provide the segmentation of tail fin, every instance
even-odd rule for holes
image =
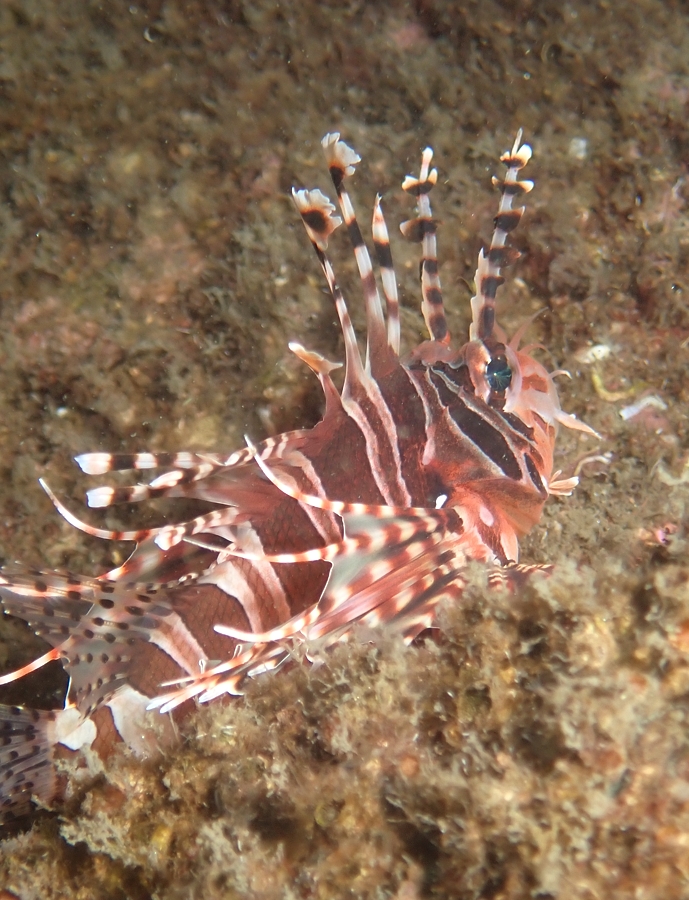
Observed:
[[[29,813],[31,809],[31,798],[35,797],[46,803],[52,802],[57,793],[57,783],[53,758],[55,721],[55,712],[33,710],[17,706],[0,705],[0,825],[6,825],[14,819]]]

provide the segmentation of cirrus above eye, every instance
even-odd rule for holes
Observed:
[[[486,377],[491,390],[497,392],[503,392],[510,386],[512,378],[512,371],[505,356],[501,355],[492,359],[486,368]]]

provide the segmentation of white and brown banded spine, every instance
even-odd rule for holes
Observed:
[[[522,132],[520,128],[511,150],[500,157],[507,170],[504,180],[493,177],[492,184],[500,189],[501,197],[498,212],[494,220],[494,230],[490,246],[487,254],[480,253],[476,280],[477,294],[472,303],[474,318],[469,338],[487,341],[493,336],[495,321],[495,300],[498,288],[505,282],[500,270],[517,260],[520,255],[516,249],[505,246],[508,236],[520,223],[525,208],[512,206],[513,200],[531,191],[534,185],[532,181],[518,179],[518,173],[528,164],[532,154],[530,146],[521,144]]]
[[[423,151],[421,169],[418,177],[407,176],[402,185],[403,189],[411,195],[417,198],[417,218],[401,223],[400,230],[409,241],[422,243],[421,275],[422,297],[422,311],[426,325],[432,340],[442,344],[449,344],[450,336],[447,326],[438,269],[436,238],[437,225],[432,216],[429,193],[437,181],[437,170],[430,168],[433,155],[433,150],[429,147]]]

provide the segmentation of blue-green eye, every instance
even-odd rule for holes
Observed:
[[[510,386],[512,378],[512,371],[505,356],[501,354],[493,358],[488,365],[486,369],[486,377],[491,391],[502,393]]]

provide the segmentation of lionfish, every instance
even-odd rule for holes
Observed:
[[[52,648],[33,662],[0,678],[4,685],[59,659],[70,677],[63,710],[50,711],[0,706],[0,814],[4,820],[29,812],[32,796],[48,804],[59,795],[54,762],[59,744],[74,750],[90,746],[105,754],[117,739],[145,753],[148,710],[170,711],[227,694],[241,694],[244,680],[278,668],[293,657],[296,644],[318,640],[320,648],[345,639],[357,624],[397,630],[407,643],[435,624],[440,601],[461,599],[469,559],[487,563],[491,579],[514,584],[535,567],[518,565],[518,539],[538,521],[549,494],[570,494],[578,479],[553,473],[553,451],[558,424],[595,435],[589,427],[561,410],[552,374],[531,356],[534,346],[519,348],[525,325],[509,340],[496,321],[496,292],[503,282],[502,269],[521,255],[505,243],[525,211],[512,203],[534,185],[517,177],[533,153],[519,132],[511,149],[500,157],[506,168],[505,179],[492,178],[501,193],[490,248],[479,254],[468,343],[452,348],[443,305],[436,252],[436,226],[428,195],[438,179],[431,148],[423,149],[419,176],[406,176],[402,188],[416,200],[416,217],[400,226],[404,236],[421,245],[422,312],[430,337],[401,357],[398,293],[389,240],[379,195],[373,209],[372,232],[384,302],[345,184],[361,158],[334,132],[321,141],[341,214],[320,190],[293,190],[293,198],[326,279],[339,319],[345,346],[344,384],[339,392],[330,376],[338,365],[294,342],[289,348],[317,374],[326,400],[322,420],[313,428],[285,433],[226,455],[194,452],[115,454],[94,451],[75,458],[84,474],[163,469],[153,480],[128,487],[99,486],[87,492],[90,508],[160,498],[193,498],[214,504],[212,511],[191,520],[140,531],[106,531],[81,522],[43,485],[61,515],[84,532],[106,539],[136,542],[126,563],[95,578],[11,567],[0,569],[0,598],[5,613],[24,619]],[[328,240],[343,219],[352,244],[365,302],[367,345],[363,360],[344,297],[326,252]]]

